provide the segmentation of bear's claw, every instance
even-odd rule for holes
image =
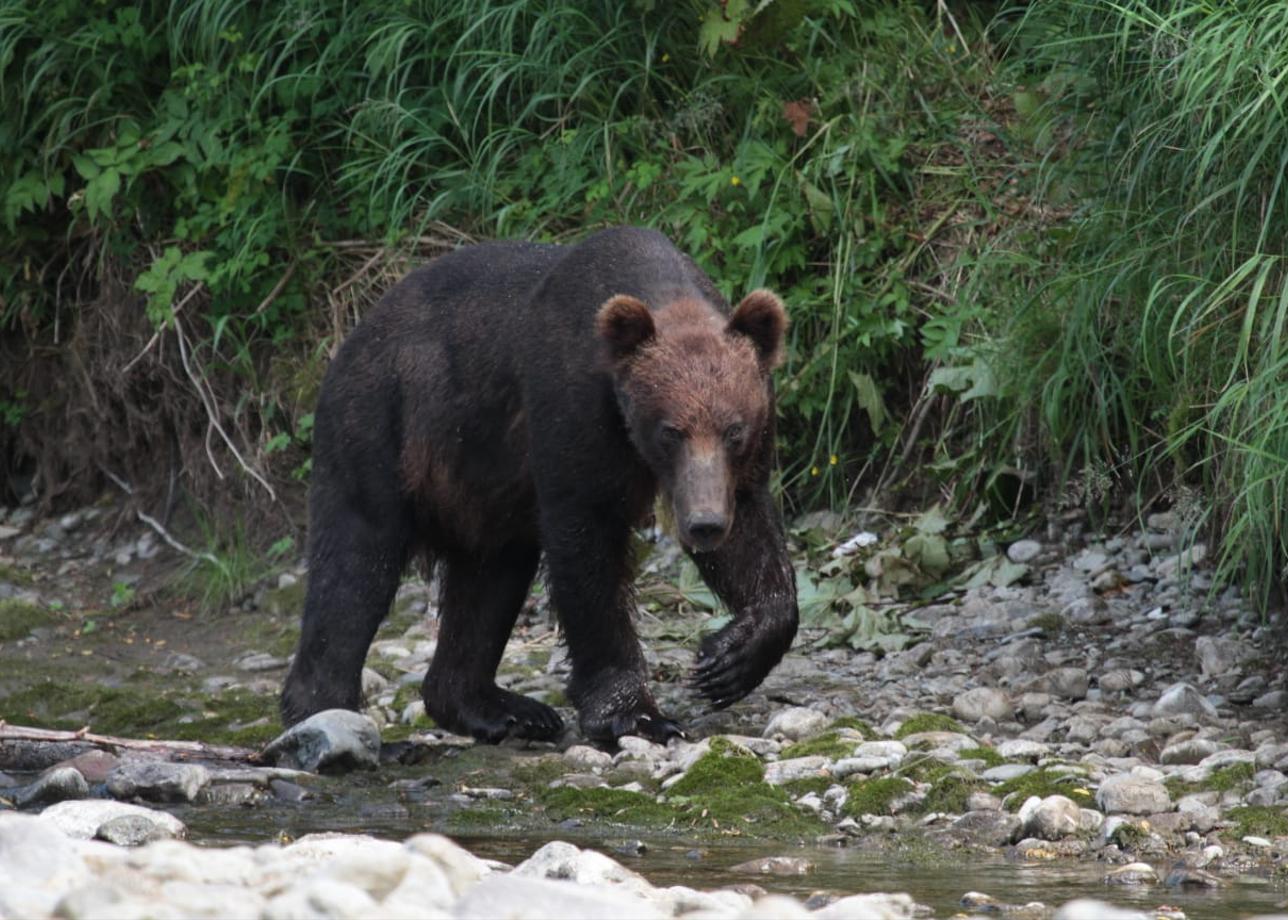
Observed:
[[[785,641],[752,619],[736,619],[717,633],[707,637],[702,641],[688,685],[709,701],[713,709],[723,709],[743,698],[758,687],[781,658],[792,637],[788,633]]]

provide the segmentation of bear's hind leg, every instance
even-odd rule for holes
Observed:
[[[443,575],[437,648],[422,689],[428,715],[445,728],[492,744],[509,737],[545,740],[555,739],[563,732],[563,721],[551,707],[496,686],[494,675],[537,568],[540,550],[535,545],[513,544],[485,555],[444,554],[439,557]]]

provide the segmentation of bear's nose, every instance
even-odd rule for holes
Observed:
[[[715,548],[723,539],[726,533],[728,525],[726,517],[716,512],[702,512],[691,515],[687,522],[686,530],[690,544],[697,551],[708,551]]]

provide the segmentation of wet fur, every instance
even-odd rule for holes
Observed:
[[[751,304],[745,329],[731,330],[727,304],[694,264],[655,232],[626,228],[598,233],[575,247],[498,242],[463,249],[409,275],[376,306],[346,341],[328,371],[316,414],[310,508],[310,578],[300,645],[282,696],[283,719],[289,724],[324,708],[358,708],[362,661],[407,563],[418,554],[441,568],[439,648],[423,687],[428,712],[442,725],[492,742],[508,735],[549,739],[563,728],[553,709],[495,687],[495,669],[542,555],[573,663],[570,691],[586,735],[601,740],[636,732],[663,739],[679,729],[656,709],[647,687],[643,656],[633,628],[629,540],[631,529],[649,513],[659,484],[672,491],[674,472],[642,443],[644,421],[664,412],[706,438],[724,422],[716,416],[734,402],[754,423],[754,439],[733,463],[736,507],[731,535],[717,551],[694,555],[705,578],[736,614],[731,626],[702,644],[696,685],[715,705],[726,705],[755,687],[788,647],[797,625],[794,588],[779,521],[767,488],[773,441],[770,369],[777,357],[763,346],[781,341],[781,312]],[[650,306],[656,335],[618,351],[602,326],[601,307],[619,294]]]

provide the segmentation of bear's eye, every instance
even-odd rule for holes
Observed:
[[[664,448],[670,449],[679,445],[684,439],[684,432],[679,428],[668,423],[664,423],[659,426],[658,438]]]
[[[741,422],[737,422],[728,426],[724,432],[724,439],[727,445],[732,449],[736,450],[742,447],[746,439],[747,429],[745,424]]]

